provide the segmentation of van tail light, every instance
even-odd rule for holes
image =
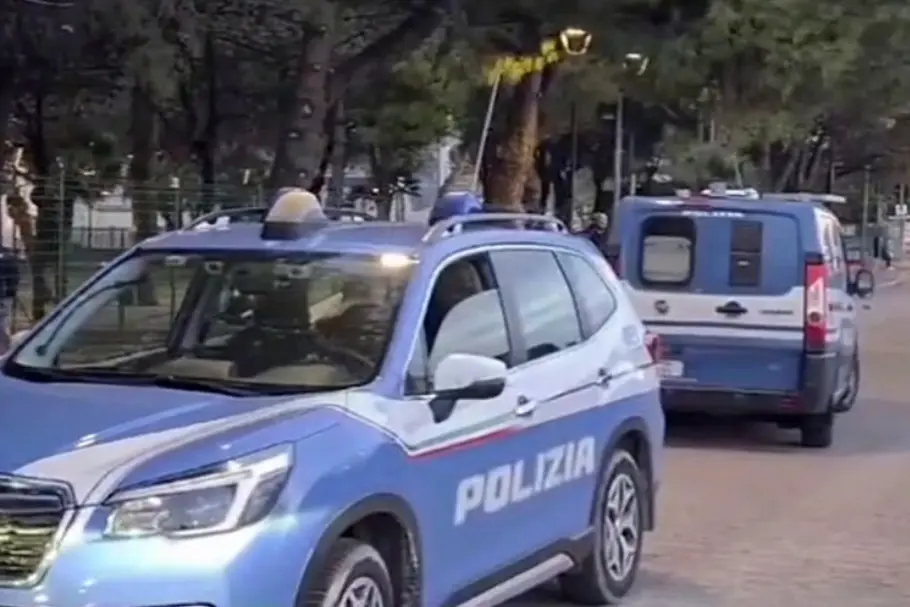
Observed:
[[[659,363],[663,357],[663,346],[659,336],[656,334],[649,331],[645,335],[645,345],[652,359],[655,363]]]
[[[805,344],[808,349],[824,349],[827,330],[828,304],[827,299],[828,273],[824,263],[810,263],[806,265],[805,282],[805,315],[804,326]]]

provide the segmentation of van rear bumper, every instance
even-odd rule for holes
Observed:
[[[719,389],[666,382],[662,385],[661,394],[663,409],[668,412],[700,412],[720,415],[747,416],[794,416],[826,412],[829,408],[834,389],[837,369],[837,357],[833,354],[805,354],[800,389],[792,392],[751,390],[741,391],[727,388]]]

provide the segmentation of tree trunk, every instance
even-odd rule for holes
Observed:
[[[538,141],[538,114],[541,73],[535,72],[526,76],[513,87],[512,97],[502,110],[507,113],[507,121],[492,162],[487,182],[490,190],[484,192],[485,199],[502,208],[520,211],[526,183],[534,168],[534,156]]]
[[[290,186],[307,187],[318,174],[325,150],[324,135],[324,125],[328,108],[328,93],[327,88],[335,26],[335,13],[333,5],[329,0],[312,0],[308,26],[303,35],[295,78],[296,86],[289,89],[279,102],[279,129],[274,161],[267,185],[271,191]]]
[[[34,113],[27,125],[26,134],[32,158],[31,177],[35,188],[19,188],[20,196],[37,207],[37,216],[34,220],[34,243],[29,253],[29,262],[33,284],[32,315],[35,321],[42,318],[55,298],[59,301],[63,297],[64,280],[61,268],[57,268],[54,293],[50,288],[47,277],[49,268],[61,256],[64,237],[62,220],[66,213],[65,203],[52,180],[52,153],[48,148],[45,133],[44,113],[45,99],[39,91],[34,97]]]
[[[344,201],[344,180],[347,161],[347,132],[343,100],[339,100],[335,107],[334,114],[332,143],[329,157],[330,175],[327,188],[326,201],[336,205],[342,205]]]
[[[17,89],[17,83],[16,81],[17,71],[14,65],[10,64],[0,64],[0,150],[5,151],[10,122],[9,118],[12,114],[14,106]]]
[[[781,172],[776,179],[771,180],[773,187],[772,191],[776,192],[780,192],[786,189],[787,185],[799,169],[800,161],[804,154],[804,146],[797,144],[793,144],[789,151],[786,164]]]
[[[151,176],[151,166],[154,153],[156,114],[148,92],[137,82],[132,88],[130,123],[130,132],[132,143],[132,157],[130,167],[130,183],[132,210],[136,242],[152,237],[157,233],[156,208],[153,197],[142,191],[149,183]],[[157,305],[153,284],[151,280],[141,282],[136,292],[139,305]]]
[[[213,211],[216,204],[215,197],[215,185],[217,168],[215,155],[217,147],[220,122],[220,117],[218,109],[218,87],[216,53],[213,31],[207,31],[204,49],[204,63],[207,76],[206,97],[205,96],[206,114],[202,137],[196,141],[196,152],[200,165],[200,176],[203,187],[202,198],[202,209],[198,209],[199,214],[207,213]],[[182,222],[182,218],[177,219]]]

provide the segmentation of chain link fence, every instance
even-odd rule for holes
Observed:
[[[82,182],[72,183],[61,181],[36,184],[23,192],[38,206],[33,243],[28,247],[11,213],[14,203],[5,196],[0,211],[0,246],[23,251],[26,258],[11,320],[12,326],[17,329],[29,326],[35,320],[35,299],[46,299],[52,305],[66,297],[104,264],[131,248],[138,240],[163,231],[178,229],[203,214],[219,209],[262,206],[264,189],[257,185],[205,189],[194,188],[150,186],[105,189],[102,185]]]

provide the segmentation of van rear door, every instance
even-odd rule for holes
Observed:
[[[744,211],[713,204],[704,208],[647,209],[636,222],[633,246],[624,247],[624,273],[634,305],[647,326],[663,338],[665,383],[668,387],[754,391],[790,392],[799,389],[803,343],[803,259],[798,221],[790,214],[756,210]]]

